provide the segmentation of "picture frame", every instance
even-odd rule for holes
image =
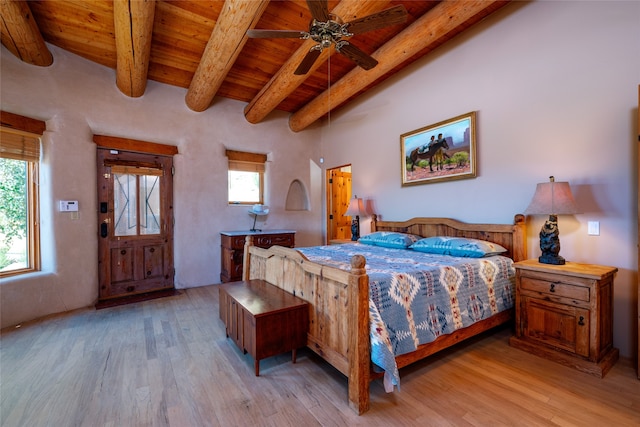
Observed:
[[[454,180],[475,178],[477,169],[476,160],[477,147],[476,142],[476,111],[468,113],[405,133],[400,136],[401,160],[402,186],[432,183]]]

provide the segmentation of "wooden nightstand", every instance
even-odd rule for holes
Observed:
[[[564,265],[541,264],[536,260],[527,260],[516,263],[516,336],[510,338],[510,345],[596,376],[603,377],[618,359],[620,351],[613,347],[613,280],[618,268],[603,266],[568,262]]]

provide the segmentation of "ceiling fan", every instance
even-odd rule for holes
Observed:
[[[309,71],[323,50],[329,48],[333,44],[337,52],[347,57],[365,70],[369,70],[377,65],[378,61],[344,39],[362,33],[405,22],[408,15],[406,9],[403,5],[395,6],[373,14],[344,23],[341,18],[328,12],[328,0],[306,0],[312,16],[308,31],[252,29],[247,31],[248,38],[291,38],[310,39],[318,43],[311,48],[295,71],[295,75],[304,75]]]

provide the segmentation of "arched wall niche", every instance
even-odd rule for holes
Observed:
[[[285,205],[285,210],[290,211],[310,211],[310,204],[309,200],[308,193],[303,183],[300,180],[296,179],[290,183]]]

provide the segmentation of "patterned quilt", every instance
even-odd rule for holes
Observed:
[[[349,271],[351,256],[361,253],[366,259],[366,267],[370,282],[369,292],[371,359],[375,366],[384,371],[384,382],[386,391],[392,391],[400,382],[395,356],[413,351],[421,344],[434,341],[438,336],[451,333],[514,306],[515,270],[511,259],[501,256],[494,256],[483,258],[466,258],[423,253],[407,249],[392,249],[356,243],[338,245],[296,248],[313,262]]]

